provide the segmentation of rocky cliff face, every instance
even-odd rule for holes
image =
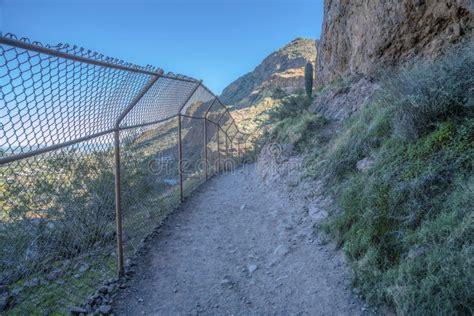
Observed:
[[[396,1],[382,0],[325,0],[324,18],[321,41],[319,46],[316,71],[317,83],[328,83],[340,77],[355,74],[371,75],[381,65],[393,65],[408,59],[413,56],[434,57],[438,55],[444,47],[460,40],[465,34],[469,33],[473,26],[473,0],[400,0]]]
[[[223,102],[236,108],[243,108],[255,104],[264,98],[272,95],[278,88],[282,89],[285,93],[290,94],[304,88],[304,66],[309,62],[315,63],[317,42],[314,40],[297,38],[284,47],[273,53],[264,59],[263,62],[252,71],[239,78],[224,89],[223,93],[220,97]]]

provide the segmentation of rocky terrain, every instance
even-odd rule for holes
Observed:
[[[319,45],[316,71],[317,83],[327,83],[341,77],[356,74],[363,74],[370,75],[377,71],[378,67],[396,64],[416,56],[431,58],[438,56],[442,49],[460,40],[473,26],[472,0],[445,0],[441,1],[429,0],[374,1],[352,0],[325,0],[324,17],[321,40]]]
[[[309,62],[315,64],[317,41],[309,39],[297,38],[282,48],[276,51],[267,57],[252,71],[237,79],[224,89],[220,97],[223,102],[234,108],[244,108],[255,104],[266,97],[272,97],[280,89],[286,94],[292,94],[299,90],[304,89],[304,66]]]
[[[316,61],[318,41],[309,39],[297,38],[282,48],[274,52],[267,57],[252,71],[237,79],[224,89],[220,97],[223,102],[231,108],[234,118],[238,123],[242,130],[247,132],[252,133],[256,136],[262,131],[258,130],[260,125],[268,119],[267,112],[270,109],[280,104],[281,99],[288,95],[304,91],[304,67],[309,61],[314,65]]]
[[[316,95],[313,101],[312,111],[333,119],[342,120],[363,107],[371,98],[378,87],[376,78],[380,72],[417,58],[424,59],[434,59],[442,54],[445,48],[461,41],[465,41],[473,26],[473,2],[469,0],[454,0],[440,1],[408,0],[387,3],[337,0],[326,0],[323,25],[316,63],[316,85],[326,87]]]
[[[327,219],[321,227],[344,250],[353,270],[352,285],[360,289],[365,301],[401,315],[473,314],[474,298],[471,290],[474,271],[472,264],[473,250],[473,171],[474,153],[471,145],[474,132],[474,117],[472,97],[474,62],[474,43],[472,34],[474,2],[467,0],[424,1],[416,0],[387,1],[325,0],[325,15],[317,59],[317,88],[310,107],[291,97],[277,109],[269,139],[279,143],[287,154],[284,159],[272,164],[265,160],[265,166],[278,172],[268,172],[271,183],[284,181],[289,196],[299,200],[307,198],[301,193],[313,191],[313,201],[327,211]],[[302,161],[302,176],[296,179],[291,165]],[[265,149],[259,158],[265,157]]]
[[[376,80],[368,76],[359,75],[351,77],[334,84],[326,86],[324,89],[315,95],[310,109],[313,113],[317,113],[326,117],[327,118],[340,121],[350,116],[359,110],[370,101],[375,92],[379,87]]]

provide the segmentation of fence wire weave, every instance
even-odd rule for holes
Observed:
[[[164,74],[161,69],[134,65],[75,46],[64,44],[46,46],[0,32],[0,294],[6,297],[4,311],[13,314],[39,314],[64,313],[72,306],[80,305],[99,285],[111,279],[124,272],[124,263],[140,248],[143,239],[151,233],[167,213],[209,177],[240,162],[247,149],[249,136],[240,131],[230,112],[209,89],[196,79],[171,73]],[[93,306],[87,306],[93,312]]]

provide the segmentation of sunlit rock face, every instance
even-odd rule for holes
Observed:
[[[304,89],[304,67],[309,62],[315,64],[317,41],[309,39],[297,38],[282,48],[269,55],[252,71],[237,79],[224,89],[220,97],[223,102],[236,108],[244,108],[257,103],[267,97],[271,97],[278,88],[286,94],[291,94]]]
[[[327,83],[340,77],[356,74],[372,75],[382,65],[386,66],[396,64],[417,56],[432,58],[440,54],[444,48],[460,40],[464,35],[469,34],[473,26],[473,10],[474,4],[473,0],[325,0],[324,17],[321,40],[318,49],[316,73],[318,84]]]

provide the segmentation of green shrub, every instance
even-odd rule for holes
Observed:
[[[390,304],[401,314],[473,314],[474,295],[471,289],[474,278],[474,145],[474,117],[472,109],[472,75],[474,67],[472,50],[461,49],[432,64],[424,63],[405,67],[392,78],[385,76],[375,100],[353,117],[347,120],[328,146],[310,157],[316,167],[316,176],[326,176],[336,199],[336,206],[324,228],[332,235],[351,260],[354,273],[354,283],[369,302],[376,304]],[[368,171],[360,172],[355,169],[357,161],[365,157],[372,157],[375,163]]]
[[[474,51],[471,46],[456,47],[442,58],[431,63],[416,61],[404,66],[396,72],[386,73],[381,77],[380,88],[370,103],[339,126],[329,142],[314,146],[314,141],[325,122],[320,116],[308,112],[309,99],[302,96],[287,98],[270,116],[275,127],[270,135],[276,141],[295,144],[300,151],[309,150],[306,160],[307,172],[327,183],[327,192],[335,197],[334,208],[323,228],[334,238],[350,259],[354,274],[353,281],[367,301],[374,304],[390,304],[400,314],[428,315],[435,314],[474,314],[474,294],[472,290],[474,275],[474,108],[473,94]],[[357,171],[357,162],[368,157],[374,162],[366,171]]]
[[[326,148],[313,152],[309,157],[307,162],[308,170],[315,177],[322,177],[331,182],[339,181],[349,172],[354,170],[358,161],[369,155],[376,148],[380,147],[390,136],[392,132],[391,122],[391,118],[393,111],[389,108],[383,108],[380,103],[375,102],[368,105],[357,115],[348,119],[338,131],[335,137],[331,140]]]
[[[280,87],[275,87],[272,92],[272,98],[275,99],[282,99],[287,96],[286,92]]]
[[[383,79],[383,90],[385,94],[384,102],[388,105],[393,105],[395,109],[394,124],[394,130],[397,136],[403,139],[412,141],[421,135],[433,129],[435,123],[454,115],[461,115],[465,112],[474,110],[474,77],[472,73],[474,66],[474,44],[465,48],[451,51],[441,60],[435,63],[423,62],[417,60],[404,66],[395,74],[385,75]]]
[[[474,184],[474,179],[471,175],[470,181],[460,178],[454,182],[452,189],[441,204],[437,214],[432,216],[421,224],[419,228],[407,236],[406,240],[409,248],[404,258],[392,273],[393,277],[387,290],[387,295],[393,302],[400,314],[410,314],[422,311],[467,314],[473,314],[474,298],[472,291],[472,277],[474,273],[474,247],[473,243],[474,227],[474,218],[472,210],[474,203],[474,193],[464,185],[468,183]]]
[[[287,143],[291,144],[296,145],[298,150],[303,149],[304,145],[308,143],[313,135],[312,131],[317,129],[325,124],[326,120],[322,117],[306,111],[296,117],[291,117],[282,121],[277,125],[273,131],[274,140],[280,143]]]
[[[283,99],[280,105],[277,106],[268,111],[269,117],[269,122],[278,122],[288,118],[294,118],[300,115],[305,112],[307,112],[309,107],[312,101],[304,95],[300,94],[296,94],[298,95],[293,95]]]
[[[73,150],[69,150],[40,162],[30,161],[31,174],[18,175],[21,165],[16,169],[4,169],[6,176],[16,180],[6,182],[4,188],[4,212],[5,220],[0,231],[0,278],[6,282],[18,275],[17,271],[30,269],[36,265],[47,265],[55,261],[73,257],[90,250],[99,245],[111,244],[114,214],[114,202],[112,156],[107,152],[100,152],[80,155]]]
[[[442,122],[451,117],[462,117],[468,115],[472,115],[474,108],[473,94],[474,78],[471,74],[474,68],[474,54],[471,46],[454,50],[435,63],[413,62],[403,67],[397,72],[385,73],[381,78],[381,87],[374,96],[373,101],[352,117],[347,119],[326,150],[320,150],[312,155],[309,159],[310,170],[314,176],[324,177],[330,181],[339,181],[346,175],[354,170],[358,161],[368,156],[376,154],[376,150],[390,138],[394,137],[399,139],[413,141],[422,135],[436,128],[438,122]]]
[[[474,236],[473,213],[474,197],[472,193],[474,150],[467,147],[472,143],[474,128],[474,119],[464,119],[458,128],[450,121],[442,124],[434,131],[412,144],[405,144],[396,140],[387,141],[382,147],[376,165],[367,173],[356,173],[350,176],[346,182],[339,183],[340,196],[337,200],[342,212],[334,213],[326,227],[352,260],[355,271],[355,285],[360,287],[366,298],[373,303],[392,303],[400,313],[418,313],[425,314],[458,312],[465,313],[472,307],[474,297],[468,289],[474,275],[472,262]]]
[[[308,109],[311,103],[310,99],[303,95],[296,95],[284,99],[280,105],[269,112],[270,121],[274,123],[274,125],[270,133],[265,137],[281,143],[294,144],[297,151],[303,151],[308,143],[312,141],[316,131],[326,124],[327,120],[323,117],[310,112]]]

